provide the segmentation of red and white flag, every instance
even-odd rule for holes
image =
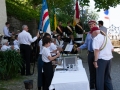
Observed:
[[[79,9],[78,0],[76,0],[75,11],[73,23],[74,26],[78,23],[80,18],[79,13],[80,13]]]

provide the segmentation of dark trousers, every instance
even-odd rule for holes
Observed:
[[[42,82],[43,78],[43,75],[42,70],[43,66],[42,55],[39,55],[38,60],[38,87],[41,88],[43,84]]]
[[[45,84],[43,88],[43,90],[49,90],[49,87],[51,83],[53,76],[53,69],[52,62],[46,63],[44,61],[43,68],[45,80]]]
[[[96,89],[99,90],[113,90],[113,88],[110,74],[111,70],[111,64],[112,60],[108,60],[98,59],[97,65],[98,63],[98,68],[96,70]]]
[[[95,88],[96,74],[96,70],[93,64],[94,58],[94,52],[89,52],[88,57],[88,63],[90,76],[90,87],[91,89]]]
[[[9,43],[11,38],[12,37],[5,37],[3,38],[8,40]]]
[[[24,74],[29,75],[30,75],[30,59],[31,51],[31,47],[29,45],[21,44],[20,45],[20,53],[22,57],[23,61],[23,62],[21,70],[21,75],[26,75]],[[25,71],[26,71],[26,72],[25,73]]]

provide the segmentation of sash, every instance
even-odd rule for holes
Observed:
[[[73,33],[72,28],[71,30],[70,26],[67,26],[68,30]]]
[[[76,24],[79,28],[83,30],[84,29],[80,26],[82,25]]]
[[[60,27],[59,26],[57,27],[60,32],[62,33],[62,31]]]
[[[100,32],[100,33],[105,36],[106,36],[106,32],[105,34],[101,29]]]
[[[104,36],[104,40],[100,48],[100,51],[103,50],[107,43],[107,36]]]

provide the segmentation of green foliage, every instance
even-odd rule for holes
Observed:
[[[77,38],[77,35],[74,29],[73,34],[74,38]]]
[[[13,16],[19,19],[19,20],[30,21],[34,19],[37,19],[35,20],[39,21],[39,17],[40,13],[34,10],[29,7],[26,6],[20,2],[15,0],[6,0],[6,3],[7,13],[9,16]]]
[[[4,51],[0,51],[0,79],[6,79],[4,80],[12,78],[17,76],[18,72],[20,69],[22,65],[22,60],[20,55],[17,51],[11,50],[6,51],[2,52]]]
[[[95,8],[99,9],[97,10],[104,9],[109,9],[111,7],[116,7],[119,3],[120,5],[120,0],[94,0],[95,2]]]

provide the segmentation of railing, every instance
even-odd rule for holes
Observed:
[[[107,32],[109,37],[111,40],[114,47],[120,47],[120,27],[116,27],[113,25],[112,25],[108,28],[108,32]]]

